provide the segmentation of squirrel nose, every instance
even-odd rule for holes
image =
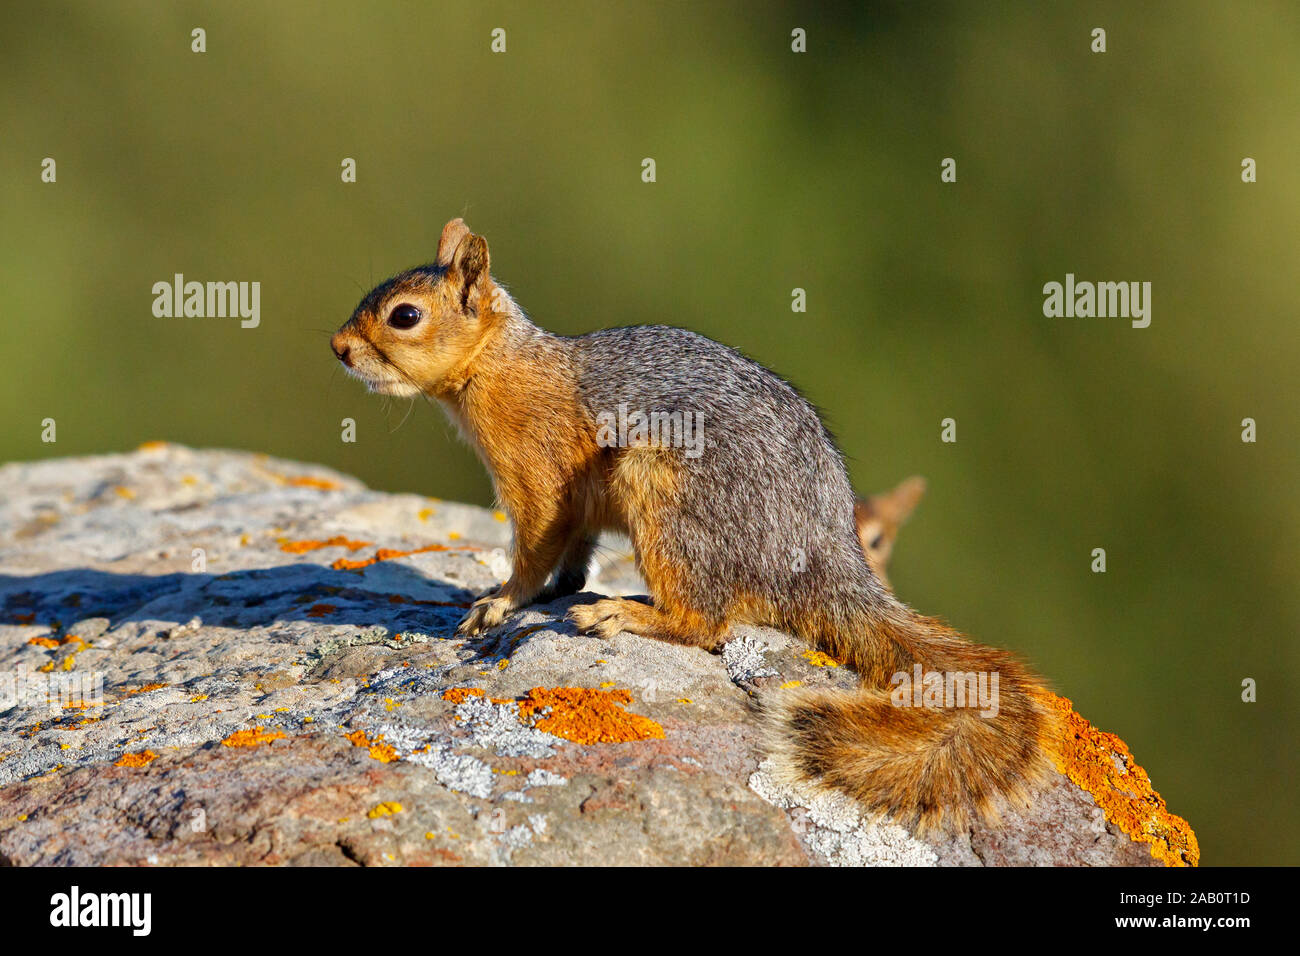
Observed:
[[[349,360],[350,348],[340,333],[336,333],[331,340],[331,349],[338,359],[346,365],[351,365]]]

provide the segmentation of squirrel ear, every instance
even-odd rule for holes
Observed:
[[[902,482],[892,490],[878,497],[874,502],[880,512],[888,512],[892,521],[899,525],[909,517],[926,490],[926,481],[919,476],[912,476]]]
[[[437,249],[436,262],[439,266],[448,266],[452,262],[453,254],[461,241],[470,231],[463,219],[458,217],[448,222],[443,228]]]
[[[462,305],[466,304],[472,291],[482,292],[486,290],[489,276],[489,256],[487,242],[483,237],[468,232],[458,243],[450,261],[450,270],[461,290],[461,299]]]

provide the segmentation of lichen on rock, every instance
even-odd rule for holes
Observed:
[[[1137,764],[1124,741],[1115,735],[1098,730],[1074,710],[1069,699],[1046,693],[1047,702],[1062,718],[1062,742],[1057,761],[1058,770],[1091,795],[1105,814],[1105,818],[1135,840],[1150,844],[1152,856],[1171,866],[1196,866],[1199,862],[1199,844],[1187,821],[1169,812],[1163,798],[1155,791],[1145,770]]]
[[[1009,813],[1002,824],[924,840],[886,821],[869,823],[849,798],[779,781],[764,762],[753,699],[786,686],[852,688],[854,672],[780,632],[741,626],[719,655],[624,634],[605,640],[575,634],[563,613],[591,593],[521,610],[480,640],[457,637],[454,625],[478,593],[500,583],[510,527],[491,511],[417,496],[379,493],[328,469],[256,455],[152,443],[130,454],[0,466],[0,667],[8,706],[0,712],[0,856],[17,864],[255,864],[934,865],[1195,863],[1198,850],[1186,822],[1170,815],[1122,743],[1077,721],[1061,770],[1033,805]],[[638,593],[642,587],[623,541],[607,541],[595,587],[608,594]],[[201,808],[209,826],[198,832],[187,824]]]

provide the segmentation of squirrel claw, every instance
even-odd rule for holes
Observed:
[[[508,613],[516,609],[515,602],[509,599],[490,594],[477,600],[457,627],[457,634],[464,636],[478,635],[500,624]]]
[[[618,601],[602,600],[592,604],[576,605],[570,608],[566,616],[575,626],[580,633],[591,636],[608,639],[625,630]]]

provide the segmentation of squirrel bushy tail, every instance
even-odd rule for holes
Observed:
[[[860,670],[862,684],[857,692],[797,689],[770,695],[764,705],[768,743],[780,767],[797,779],[812,780],[852,795],[872,812],[924,831],[944,824],[960,829],[974,818],[995,818],[1001,802],[1025,798],[1048,769],[1056,736],[1055,719],[1039,699],[1043,691],[1038,678],[1008,651],[973,643],[941,622],[892,601],[884,608],[874,593],[852,613],[787,622],[791,629]],[[913,687],[917,666],[946,680],[953,675],[985,675],[987,688],[997,674],[995,714],[971,698],[965,706],[925,706]],[[898,674],[906,674],[908,682],[891,680]]]

